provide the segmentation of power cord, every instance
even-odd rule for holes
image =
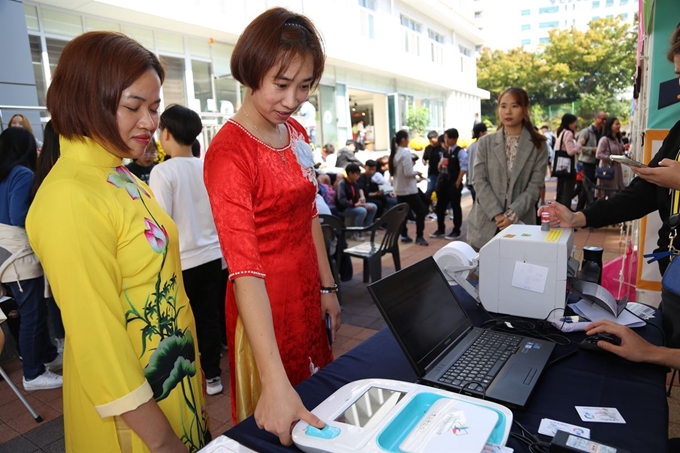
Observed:
[[[530,453],[550,453],[550,443],[541,441],[536,435],[534,435],[520,424],[517,420],[513,420],[513,424],[520,428],[520,433],[512,432],[509,435],[523,444],[527,447]]]

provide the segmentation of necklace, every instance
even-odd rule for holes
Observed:
[[[262,133],[249,115],[247,111],[243,105],[242,108],[246,116],[255,129],[259,134],[263,134]],[[284,154],[285,150],[286,149],[274,149],[279,155],[281,158],[283,162],[288,162],[287,161]],[[276,124],[275,128],[277,129],[280,141],[280,143],[284,144],[284,140],[285,141],[280,128]]]

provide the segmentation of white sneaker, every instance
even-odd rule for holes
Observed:
[[[63,357],[61,354],[57,354],[59,355],[52,361],[44,364],[47,370],[48,370],[54,373],[54,372],[58,372],[62,370],[63,368]]]
[[[209,379],[207,379],[207,390],[206,390],[208,395],[214,395],[222,392],[223,391],[223,387],[221,381],[221,379],[218,375],[217,377]]]
[[[34,379],[28,381],[23,377],[23,386],[26,391],[44,390],[60,388],[63,384],[63,380],[62,376],[55,374],[48,370],[46,370],[43,374]]]

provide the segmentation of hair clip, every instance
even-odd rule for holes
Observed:
[[[306,29],[307,28],[300,24],[292,22],[286,22],[285,21],[284,26],[292,26],[300,28],[306,30]]]

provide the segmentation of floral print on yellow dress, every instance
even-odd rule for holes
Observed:
[[[186,404],[194,415],[194,420],[186,426],[184,420],[182,424],[184,432],[181,439],[191,452],[198,451],[203,445],[203,441],[208,435],[207,413],[204,405],[198,408],[195,399],[191,379],[197,371],[194,339],[190,330],[180,328],[177,321],[179,312],[187,307],[176,305],[178,289],[177,278],[174,272],[168,281],[162,281],[161,273],[166,261],[169,238],[165,228],[158,223],[146,205],[145,198],[152,198],[125,166],[114,167],[114,172],[109,174],[107,182],[118,188],[124,188],[133,200],[140,200],[150,217],[144,219],[144,235],[154,253],[162,255],[162,262],[156,278],[155,289],[147,298],[143,308],[137,308],[126,292],[124,292],[130,308],[126,313],[126,324],[142,322],[144,326],[141,330],[142,338],[142,350],[140,358],[147,352],[147,342],[160,340],[143,371],[145,376],[153,391],[154,399],[158,402],[164,400],[179,384]],[[198,431],[199,439],[195,438],[192,434],[194,430]]]

